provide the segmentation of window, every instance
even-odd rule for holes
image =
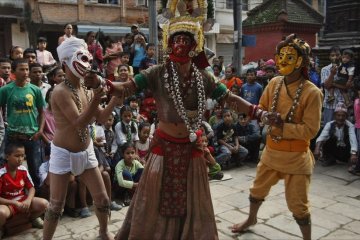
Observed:
[[[136,0],[136,5],[139,6],[147,6],[147,0]]]
[[[233,0],[226,0],[226,9],[233,9]]]

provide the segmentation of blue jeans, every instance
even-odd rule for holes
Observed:
[[[233,155],[234,155],[235,159],[239,161],[243,161],[248,154],[248,150],[242,146],[241,145],[237,153],[232,154],[228,147],[224,146],[226,145],[221,145],[219,149],[219,153],[216,157],[216,162],[220,163],[218,164],[223,164],[230,160]]]
[[[26,157],[26,160],[28,168],[29,173],[36,189],[39,188],[40,182],[39,176],[38,173],[41,163],[42,164],[43,160],[43,156],[41,142],[40,140],[35,140],[37,141],[31,140],[13,139],[9,139],[6,135],[5,142],[6,145],[10,143],[15,141],[20,143],[24,145]]]
[[[136,172],[135,174],[131,174],[129,171],[125,170],[123,171],[122,176],[123,174],[123,179],[128,181],[132,181],[136,183],[139,182],[141,176],[143,171],[143,168],[139,168]]]

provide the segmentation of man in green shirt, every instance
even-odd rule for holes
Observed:
[[[8,84],[0,89],[0,107],[4,107],[6,105],[7,122],[8,124],[6,130],[6,145],[10,142],[17,141],[24,144],[29,172],[36,188],[39,187],[40,182],[38,177],[37,172],[42,162],[40,139],[41,138],[44,124],[43,110],[45,103],[40,90],[37,86],[30,84],[28,80],[29,74],[29,67],[26,59],[17,59],[12,64],[12,70],[16,76],[16,80]]]

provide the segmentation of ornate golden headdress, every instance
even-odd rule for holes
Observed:
[[[294,47],[303,58],[303,59],[307,65],[308,64],[311,51],[311,48],[308,43],[301,39],[296,36],[296,34],[291,34],[284,39],[286,40],[281,41],[276,47],[276,54],[278,54],[280,53],[280,49],[284,47],[285,46],[290,46]]]
[[[167,5],[167,9],[158,17],[158,21],[163,24],[163,47],[165,51],[167,50],[170,38],[176,33],[181,32],[187,32],[192,34],[197,45],[195,51],[196,55],[203,51],[204,43],[204,34],[203,25],[206,20],[207,16],[207,4],[206,0],[197,0],[196,2],[197,8],[194,7],[196,1],[192,0],[170,0]],[[175,16],[178,11],[180,16]]]

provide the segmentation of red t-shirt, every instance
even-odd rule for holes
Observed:
[[[25,189],[29,189],[33,187],[34,185],[30,176],[27,169],[23,166],[19,166],[17,170],[15,179],[9,174],[8,170],[8,166],[7,164],[2,168],[0,170],[0,197],[11,200],[19,200],[23,198],[26,194],[25,193]]]

